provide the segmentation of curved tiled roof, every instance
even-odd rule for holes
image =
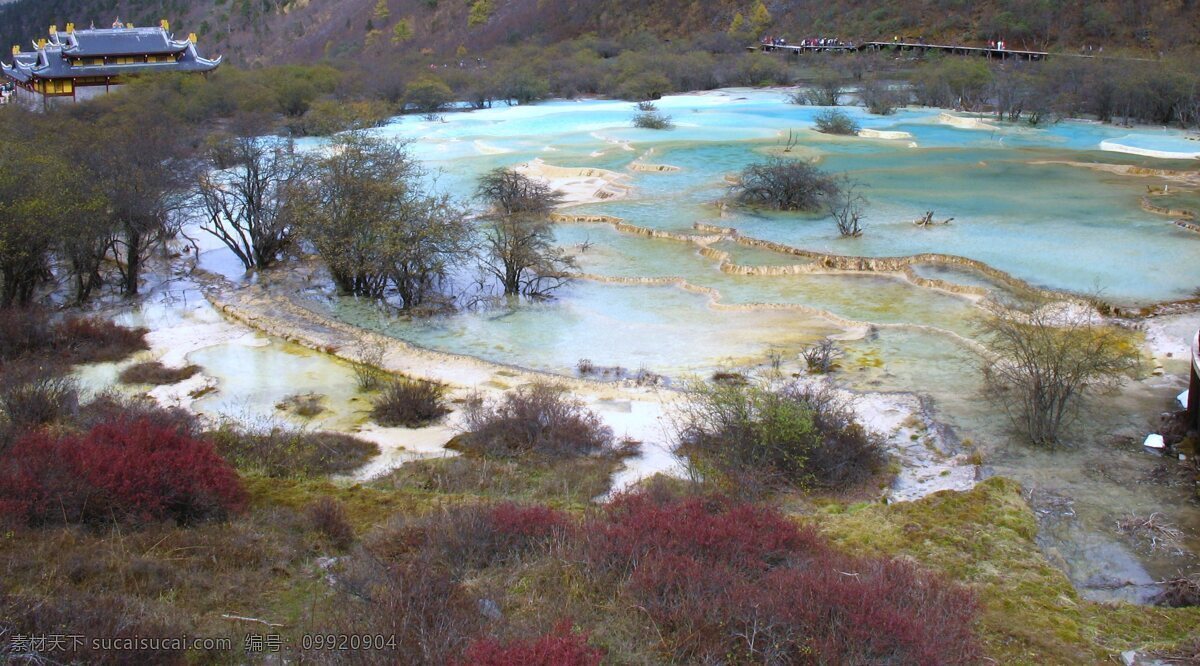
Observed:
[[[179,53],[183,52],[191,42],[185,41],[175,41],[163,28],[122,28],[124,29],[80,30],[72,33],[58,32],[54,37],[52,43],[60,44],[64,54],[74,57],[121,56],[136,55],[157,55]]]
[[[15,54],[11,64],[0,63],[0,68],[5,76],[24,84],[35,78],[52,79],[79,77],[111,77],[152,72],[206,72],[214,70],[221,64],[223,58],[207,59],[199,55],[194,44],[189,41],[175,41],[167,31],[161,28],[131,28],[133,29],[86,30],[69,33],[56,33],[50,42],[35,52]],[[177,59],[170,62],[90,65],[86,64],[72,64],[68,58],[88,58],[133,56],[137,55],[176,55]]]

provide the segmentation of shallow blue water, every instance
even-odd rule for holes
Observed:
[[[477,177],[488,170],[540,159],[553,166],[602,168],[620,173],[633,192],[627,198],[575,207],[572,212],[612,215],[639,226],[687,233],[696,222],[736,228],[743,235],[827,253],[867,256],[899,256],[936,252],[980,260],[1039,287],[1103,296],[1126,305],[1188,297],[1200,284],[1200,237],[1140,208],[1138,198],[1160,180],[1111,175],[1061,162],[1104,162],[1178,168],[1177,162],[1100,151],[1103,141],[1185,142],[1180,133],[1110,127],[1095,123],[1065,122],[1037,128],[986,121],[980,130],[948,125],[939,110],[911,108],[886,117],[872,116],[859,108],[843,108],[864,127],[909,133],[912,137],[890,140],[826,136],[811,130],[818,108],[789,104],[786,91],[734,90],[667,97],[657,104],[677,125],[669,132],[632,128],[633,104],[619,101],[562,101],[451,114],[439,120],[402,116],[376,133],[406,140],[437,188],[470,204]],[[582,282],[561,293],[557,303],[521,305],[500,315],[469,313],[430,322],[387,321],[387,331],[423,345],[521,365],[562,370],[582,357],[611,355],[613,364],[669,366],[673,370],[710,367],[720,358],[745,358],[764,351],[770,336],[738,334],[764,316],[774,325],[828,329],[829,323],[796,313],[764,315],[711,309],[708,296],[684,293],[674,286],[617,286]],[[718,291],[724,304],[799,304],[858,322],[920,324],[970,336],[975,311],[967,301],[889,278],[850,275],[730,276],[690,244],[619,233],[607,225],[562,225],[557,236],[589,274],[625,278],[674,276]],[[729,189],[725,178],[768,156],[782,154],[791,135],[789,158],[812,159],[823,169],[859,180],[870,203],[865,215],[866,233],[858,239],[840,239],[827,213],[762,213],[714,205]],[[947,271],[929,275],[971,286],[990,286],[976,274]],[[756,265],[801,263],[795,256],[756,251]],[[628,169],[634,161],[675,166],[679,171],[651,174]],[[928,229],[911,224],[928,210],[953,223]],[[340,313],[356,323],[371,323],[374,316],[349,306]]]

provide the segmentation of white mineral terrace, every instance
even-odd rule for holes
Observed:
[[[386,370],[447,383],[456,399],[478,392],[494,395],[538,380],[565,384],[621,436],[641,442],[641,451],[613,479],[617,489],[656,473],[684,474],[683,464],[671,454],[671,418],[684,381],[728,370],[771,381],[828,382],[847,399],[867,426],[885,435],[899,475],[883,493],[893,502],[966,487],[991,474],[1009,475],[1032,489],[1078,496],[1074,526],[1048,537],[1067,560],[1082,562],[1072,579],[1111,569],[1138,581],[1169,574],[1170,560],[1149,562],[1153,577],[1123,545],[1096,536],[1117,511],[1163,512],[1171,522],[1187,522],[1168,488],[1147,484],[1099,485],[1094,477],[1060,473],[1064,455],[1079,465],[1129,466],[1128,452],[1112,440],[1140,443],[1163,411],[1178,407],[1200,323],[1193,292],[1200,281],[1200,235],[1187,228],[1200,186],[1196,165],[1157,155],[1112,152],[1123,147],[1175,153],[1187,142],[1178,132],[1065,121],[1039,129],[929,109],[903,109],[885,117],[845,108],[862,127],[861,137],[830,137],[812,130],[819,108],[788,104],[786,90],[735,90],[667,97],[657,104],[676,129],[661,131],[632,128],[633,104],[604,100],[562,101],[446,115],[444,123],[403,116],[376,133],[407,140],[438,190],[469,202],[478,175],[506,166],[543,180],[562,193],[565,208],[554,215],[556,241],[579,262],[578,277],[548,300],[418,320],[398,315],[386,305],[337,297],[318,263],[306,260],[281,271],[247,277],[210,238],[202,243],[198,272],[121,319],[151,327],[151,351],[130,362],[155,358],[170,366],[197,363],[202,373],[182,384],[154,389],[154,398],[212,416],[347,432],[379,444],[382,454],[342,482],[354,483],[378,477],[412,459],[451,454],[443,447],[457,432],[458,414],[420,430],[373,425],[348,363],[364,338],[382,343]],[[1099,316],[1085,304],[1098,296],[1129,326],[1143,332],[1148,363],[1142,376],[1125,383],[1086,418],[1084,439],[1107,446],[1049,457],[1014,445],[1008,421],[982,390],[978,318],[997,300],[1050,297],[1063,317]],[[827,213],[771,213],[719,204],[744,167],[768,156],[811,161],[821,169],[859,179],[869,201],[861,238],[839,238]],[[799,353],[823,338],[835,339],[843,352],[831,377],[812,377]],[[304,421],[275,407],[288,396],[310,392],[322,395],[326,413]],[[626,369],[625,380],[586,380],[574,371],[579,360]],[[111,386],[120,366],[97,366],[81,371],[89,387]],[[668,377],[667,385],[639,386],[632,378],[640,370]],[[321,151],[324,142],[306,138],[300,148]],[[930,214],[939,225],[913,224]]]

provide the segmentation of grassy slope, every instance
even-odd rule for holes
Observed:
[[[337,553],[307,528],[301,510],[319,496],[332,496],[344,503],[354,527],[361,535],[396,513],[419,515],[449,504],[496,497],[495,489],[481,487],[444,493],[421,488],[414,480],[431,476],[427,468],[372,485],[345,487],[323,480],[246,478],[252,510],[232,523],[179,530],[164,526],[122,534],[55,528],[0,540],[0,572],[19,585],[10,592],[58,596],[115,593],[130,595],[159,617],[172,618],[202,635],[234,635],[245,629],[220,619],[222,613],[250,615],[296,626],[302,624],[316,596],[325,594],[316,557]],[[1035,519],[1015,482],[993,478],[969,493],[943,493],[918,502],[886,506],[873,504],[831,505],[800,519],[814,521],[835,543],[851,551],[906,557],[977,589],[983,608],[979,627],[990,657],[1005,664],[1108,663],[1112,655],[1126,649],[1169,647],[1193,635],[1200,624],[1200,609],[1175,610],[1091,603],[1081,600],[1064,575],[1049,565],[1034,543]],[[519,570],[496,572],[522,614],[545,615],[545,590],[552,589],[571,598],[581,623],[602,623],[595,637],[625,636],[616,643],[637,645],[636,633],[646,628],[579,585],[568,564],[549,560],[524,563]],[[581,512],[586,505],[586,493],[571,489],[554,499],[555,479],[546,479],[543,469],[526,483],[514,483],[511,473],[501,483],[517,499],[539,498]],[[579,471],[579,477],[603,476],[608,470]],[[577,486],[591,493],[589,482]]]
[[[1063,572],[1050,565],[1035,543],[1036,521],[1017,483],[1000,478],[988,480],[969,493],[941,493],[917,502],[889,505],[868,504],[832,505],[803,520],[812,520],[836,544],[852,552],[908,558],[975,588],[983,608],[979,627],[990,657],[1004,664],[1055,664],[1110,663],[1112,656],[1124,650],[1170,648],[1200,632],[1200,609],[1168,609],[1088,602],[1080,598]],[[281,485],[273,481],[251,484],[257,503],[265,508],[274,505],[305,506],[313,494],[331,493],[346,502],[358,527],[373,525],[397,510],[420,513],[447,503],[476,500],[479,494],[444,494],[409,489],[388,491],[383,483],[374,487],[338,488],[323,482],[299,482]],[[561,580],[562,566],[530,566],[519,583],[534,593],[544,585],[570,584]],[[583,511],[582,495],[574,494],[550,503]],[[520,499],[550,499],[548,492],[525,489],[517,493]],[[493,500],[497,494],[484,490],[480,494]],[[551,580],[537,580],[551,572]]]
[[[1054,664],[1110,663],[1113,654],[1130,649],[1169,647],[1200,632],[1200,609],[1168,609],[1137,607],[1125,604],[1100,604],[1082,600],[1063,573],[1050,565],[1035,544],[1036,522],[1016,483],[1003,479],[990,479],[970,493],[942,493],[915,503],[864,507],[856,511],[832,512],[817,517],[817,523],[835,542],[851,550],[908,557],[976,588],[983,606],[981,629],[990,655],[1000,663]]]
[[[138,25],[151,25],[167,17],[178,33],[201,32],[203,47],[209,52],[226,54],[235,62],[304,62],[329,56],[381,59],[407,56],[427,47],[442,55],[452,54],[460,45],[477,54],[499,45],[527,40],[554,41],[589,33],[615,38],[644,30],[668,38],[727,29],[736,11],[749,15],[751,3],[732,0],[652,0],[634,3],[627,0],[487,0],[490,11],[475,14],[488,20],[470,25],[471,0],[387,0],[387,17],[376,13],[377,0],[224,0],[18,0],[0,8],[0,43],[28,45],[30,39],[41,37],[50,24],[108,25],[117,15]],[[1072,49],[1086,43],[1155,49],[1195,45],[1200,16],[1194,0],[1088,2],[1075,0],[1052,3],[1029,0],[889,0],[885,2],[788,0],[768,3],[775,20],[770,31],[794,37],[832,35],[858,39],[886,39],[896,34],[953,42],[980,42],[1003,35],[1013,47],[1062,47]],[[414,37],[401,45],[391,44],[392,29],[401,19],[409,21]],[[366,48],[368,26],[381,31],[373,46]]]

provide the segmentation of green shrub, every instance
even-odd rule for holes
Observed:
[[[321,99],[313,102],[309,109],[299,121],[290,122],[289,127],[297,134],[313,136],[327,136],[349,130],[374,128],[386,124],[393,114],[393,109],[386,102],[374,100],[347,102],[330,99]]]
[[[844,112],[836,109],[828,109],[818,114],[815,119],[815,127],[817,131],[828,134],[841,135],[856,135],[860,129],[860,125]]]
[[[633,123],[635,127],[644,129],[663,130],[673,129],[674,126],[671,117],[664,114],[651,102],[640,102],[637,106],[638,112],[634,115]]]
[[[851,408],[829,391],[792,384],[775,390],[759,385],[715,383],[695,385],[677,419],[677,452],[687,457],[697,476],[724,484],[741,492],[754,493],[770,489],[845,489],[860,484],[881,470],[885,461],[882,438],[866,430],[857,420]]]
[[[452,103],[454,93],[446,83],[438,77],[430,74],[426,74],[408,84],[405,91],[405,105],[420,113],[429,115],[442,112]]]

